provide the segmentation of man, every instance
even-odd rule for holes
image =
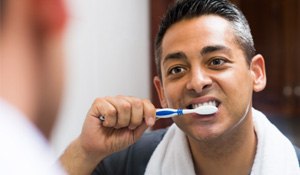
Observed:
[[[55,164],[55,158],[51,153],[48,141],[57,113],[62,91],[63,79],[62,38],[63,29],[66,19],[66,13],[62,0],[0,0],[1,8],[1,22],[0,51],[1,55],[0,60],[0,137],[1,141],[0,166],[0,174],[29,174],[33,175],[42,174],[65,174],[60,166]]]
[[[61,158],[62,163],[70,174],[175,174],[197,174],[206,175],[219,174],[242,175],[255,174],[272,175],[276,174],[295,175],[300,173],[295,150],[293,146],[267,119],[262,113],[252,108],[252,93],[263,90],[266,84],[266,78],[264,60],[263,55],[256,54],[248,23],[242,13],[233,5],[225,0],[184,0],[177,3],[169,9],[162,21],[155,43],[158,76],[154,78],[154,84],[158,93],[162,107],[167,108],[195,108],[201,105],[215,105],[218,109],[217,113],[210,115],[189,114],[179,117],[173,117],[174,124],[168,129],[157,131],[141,136],[147,126],[152,126],[155,119],[155,108],[150,102],[132,97],[121,96],[100,98],[96,100],[89,111],[81,134],[69,147]],[[101,115],[102,121],[98,120]]]

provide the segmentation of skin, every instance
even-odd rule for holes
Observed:
[[[233,33],[228,22],[222,18],[215,16],[205,16],[175,23],[167,32],[162,42],[162,80],[155,76],[154,83],[163,107],[185,108],[192,104],[208,101],[213,99],[218,101],[218,112],[211,116],[188,115],[180,118],[174,118],[175,123],[186,133],[195,165],[196,174],[247,174],[253,162],[255,151],[256,140],[251,117],[251,101],[252,91],[261,91],[265,85],[264,59],[260,54],[252,59],[251,65],[247,64],[243,52],[235,42]],[[155,107],[150,101],[128,96],[101,97],[94,101],[86,117],[81,134],[74,140],[61,157],[60,160],[69,174],[90,174],[101,160],[115,152],[125,149],[139,139],[148,126],[152,126],[155,121]],[[104,114],[105,120],[102,124],[98,118]]]
[[[218,104],[218,113],[208,116],[203,116],[192,114],[185,117],[174,117],[173,119],[176,124],[182,131],[186,133],[188,142],[190,146],[194,161],[196,172],[200,174],[248,174],[251,168],[254,159],[256,143],[256,139],[252,121],[252,115],[251,110],[252,102],[251,100],[253,91],[259,91],[263,89],[266,83],[264,63],[263,57],[259,55],[254,56],[250,65],[247,64],[245,56],[235,39],[234,33],[229,22],[220,17],[212,15],[208,15],[181,21],[175,24],[168,29],[162,41],[162,49],[161,62],[162,78],[155,77],[154,81],[161,103],[163,107],[182,108],[186,108],[190,105],[216,100]]]
[[[91,174],[94,169],[101,160],[115,152],[125,149],[137,141],[148,127],[153,125],[155,121],[155,106],[148,100],[125,96],[115,96],[113,97],[109,97],[97,98],[92,105],[86,117],[82,131],[79,137],[75,139],[71,145],[66,150],[60,159],[68,174]],[[105,120],[103,123],[98,119],[101,115],[105,116]]]
[[[25,114],[24,116],[38,128],[45,137],[49,138],[51,133],[52,128],[55,122],[60,103],[64,81],[64,65],[62,47],[62,39],[63,29],[66,17],[62,2],[58,0],[54,2],[48,1],[38,1],[28,0],[20,1],[10,0],[5,2],[5,10],[3,24],[1,31],[1,40],[0,46],[1,50],[0,87],[0,96],[18,109]],[[43,8],[48,8],[48,3],[52,3],[51,9],[46,12]],[[37,26],[45,25],[43,30],[37,31]],[[59,16],[53,17],[53,9]]]

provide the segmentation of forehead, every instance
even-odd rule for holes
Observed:
[[[230,22],[223,18],[215,15],[203,15],[203,16],[191,18],[192,19],[186,19],[178,22],[172,25],[167,31],[162,41],[162,60],[165,55],[171,52],[186,51],[194,49],[200,50],[204,47],[212,45],[216,45],[225,46],[234,49],[238,49],[239,47],[235,39],[234,31],[231,26]],[[181,50],[185,48],[187,50]]]

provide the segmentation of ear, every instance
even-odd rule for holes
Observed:
[[[250,70],[253,77],[253,90],[256,92],[262,91],[265,88],[266,84],[266,79],[265,64],[264,59],[262,55],[258,54],[259,55],[255,55],[252,59],[250,67]]]
[[[154,85],[156,89],[157,94],[159,98],[161,106],[164,108],[168,107],[167,106],[166,99],[164,93],[163,86],[161,80],[158,76],[155,76],[153,80]]]
[[[59,34],[61,34],[66,24],[68,16],[67,11],[64,0],[50,0],[52,1],[35,0],[35,5],[34,7],[36,15],[35,15],[37,19],[39,27],[42,29],[42,32],[45,32],[46,35]]]

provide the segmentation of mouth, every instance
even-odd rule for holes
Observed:
[[[219,102],[215,100],[209,100],[211,101],[202,102],[204,103],[191,104],[186,107],[188,109],[193,109],[197,108],[201,106],[213,106],[218,107],[220,103],[221,102]]]

